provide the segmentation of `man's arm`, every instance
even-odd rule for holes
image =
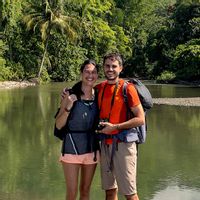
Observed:
[[[116,124],[114,124],[107,122],[101,122],[100,124],[106,127],[99,131],[100,133],[109,134],[113,131],[115,130],[119,130],[128,129],[140,126],[144,124],[145,122],[145,115],[141,104],[140,104],[136,106],[131,108],[131,112],[132,112],[134,117],[124,122]]]
[[[118,127],[116,128],[120,130],[127,129],[128,129],[140,126],[144,124],[145,122],[145,115],[141,104],[140,104],[136,106],[131,108],[131,112],[132,112],[134,117],[130,119],[129,120],[122,123],[121,123],[114,125]]]

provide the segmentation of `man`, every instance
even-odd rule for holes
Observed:
[[[97,85],[96,87],[98,91],[98,103],[100,111],[100,124],[102,129],[97,132],[102,133],[108,136],[101,142],[101,169],[102,187],[106,192],[106,200],[118,200],[117,194],[118,190],[128,200],[139,200],[137,193],[136,184],[137,146],[135,142],[126,143],[116,139],[115,135],[124,130],[143,125],[145,120],[144,112],[138,96],[136,90],[132,84],[128,84],[127,89],[128,102],[130,109],[133,114],[134,118],[127,119],[127,107],[124,101],[122,91],[124,80],[119,78],[120,73],[123,69],[122,57],[117,53],[112,53],[105,56],[103,61],[103,65],[105,76],[107,80]]]

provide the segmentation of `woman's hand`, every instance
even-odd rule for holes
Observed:
[[[59,130],[60,129],[66,124],[67,119],[69,115],[69,113],[74,103],[77,99],[76,95],[72,94],[70,96],[69,92],[66,92],[66,94],[62,100],[61,101],[60,110],[56,118],[56,126]]]
[[[68,110],[72,110],[71,109],[74,103],[77,99],[76,95],[75,94],[71,94],[71,96],[68,91],[67,91],[64,97],[63,99],[62,97],[60,108],[62,110],[66,110],[64,109]]]
[[[61,95],[61,100],[64,99],[67,94],[67,91],[70,90],[66,87],[62,90]]]

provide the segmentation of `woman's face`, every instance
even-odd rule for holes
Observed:
[[[86,85],[93,86],[94,86],[95,83],[98,77],[97,69],[96,68],[93,64],[89,64],[85,65],[85,66],[82,73],[81,72],[82,78],[82,83]]]

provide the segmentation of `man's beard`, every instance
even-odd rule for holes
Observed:
[[[105,75],[106,79],[110,81],[112,81],[118,78],[120,76],[116,74],[115,76],[110,77],[109,75]]]

